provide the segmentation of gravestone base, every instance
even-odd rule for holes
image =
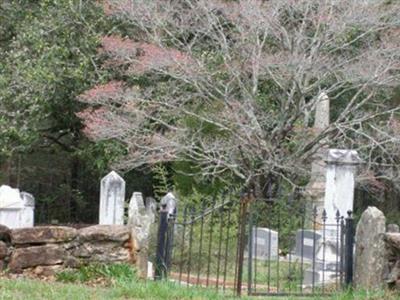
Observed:
[[[326,285],[331,283],[335,283],[338,278],[339,274],[335,272],[330,271],[326,271],[309,268],[304,271],[304,276],[303,285],[304,287],[308,287],[312,286],[314,281],[314,286],[321,286],[322,284]]]

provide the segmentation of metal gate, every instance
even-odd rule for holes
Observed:
[[[159,224],[157,242],[155,279],[167,279],[186,286],[212,287],[226,293],[256,295],[290,295],[329,294],[351,284],[352,276],[354,235],[353,220],[350,212],[346,219],[338,214],[329,217],[325,211],[319,213],[310,203],[304,203],[289,196],[274,201],[256,200],[252,193],[246,193],[239,196],[223,194],[212,199],[206,198],[199,203],[189,203],[174,210],[163,204],[160,210]]]

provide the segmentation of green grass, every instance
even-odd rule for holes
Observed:
[[[108,288],[90,287],[82,284],[60,283],[50,283],[24,279],[15,280],[3,279],[0,282],[0,299],[4,299],[23,300],[27,299],[32,300],[55,299],[60,300],[67,300],[94,299],[98,300],[127,299],[194,299],[221,299],[221,295],[217,294],[215,291],[181,287],[169,282],[147,282],[136,280],[129,282],[120,282]]]
[[[94,265],[83,266],[76,270],[74,269],[66,270],[56,274],[56,278],[58,281],[66,283],[71,282],[78,282],[83,283],[98,279],[104,279],[105,281],[118,282],[123,282],[132,281],[136,279],[136,270],[130,266],[126,264],[114,264],[110,265],[102,264],[92,264]]]
[[[169,282],[147,282],[136,280],[129,282],[120,282],[108,288],[90,287],[81,284],[51,283],[22,279],[17,280],[3,279],[0,282],[0,299],[29,300],[55,299],[60,300],[66,299],[70,300],[91,299],[97,300],[130,299],[184,299],[232,299],[234,297],[224,296],[211,290],[190,288],[185,288]],[[344,293],[328,297],[261,297],[242,297],[243,300],[269,299],[286,300],[290,299],[295,300],[303,299],[315,300],[319,299],[324,300],[382,300],[380,299],[391,300],[400,299],[399,295],[382,291],[371,293],[364,292],[350,293]]]
[[[43,282],[36,280],[20,279],[16,280],[8,279],[0,279],[0,300],[5,299],[21,300],[64,299],[72,300],[89,299],[101,300],[126,299],[169,299],[173,300],[183,299],[239,299],[228,294],[218,293],[213,289],[185,287],[172,282],[162,281],[145,281],[137,278],[135,270],[128,265],[120,264],[115,265],[97,265],[85,266],[75,270],[67,270],[59,273],[56,277],[59,282]],[[362,300],[366,299],[375,300],[385,299],[390,300],[400,299],[400,294],[397,295],[386,291],[378,291],[373,293],[363,292],[362,291],[354,293],[350,291],[327,297],[250,297],[244,296],[240,299],[246,300],[267,299],[289,300],[290,299],[296,300],[303,299],[315,300],[319,299],[330,300]],[[82,284],[97,282],[98,279],[108,287],[93,287]]]

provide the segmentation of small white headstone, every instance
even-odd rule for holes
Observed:
[[[147,263],[147,278],[150,279],[154,279],[154,272],[153,263],[149,261]]]
[[[25,192],[21,192],[21,196],[24,204],[24,208],[21,211],[21,227],[34,227],[34,218],[35,200],[32,194],[27,193]]]
[[[124,221],[123,219],[124,213],[125,187],[125,182],[123,178],[118,175],[114,170],[106,176],[101,180],[100,200],[99,219],[99,224],[109,225],[116,224],[123,225]]]
[[[34,198],[31,194],[24,192],[20,193],[19,189],[14,189],[8,186],[4,185],[0,187],[0,224],[4,225],[10,228],[15,228],[34,227],[34,207],[35,205]]]

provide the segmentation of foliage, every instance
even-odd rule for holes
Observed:
[[[172,187],[170,181],[170,176],[168,171],[165,165],[159,164],[152,166],[152,171],[153,177],[152,175],[153,185],[153,192],[157,199],[160,199],[168,193],[168,192],[172,191]]]
[[[77,134],[80,127],[80,121],[74,114],[81,109],[75,99],[80,92],[98,80],[105,77],[106,73],[97,70],[98,61],[95,55],[99,39],[100,28],[106,27],[100,11],[92,4],[84,4],[80,1],[43,1],[39,3],[33,3],[29,1],[20,0],[11,2],[7,1],[1,5],[1,13],[5,21],[1,24],[3,31],[7,31],[6,39],[0,43],[2,54],[0,80],[0,95],[3,121],[5,126],[1,128],[2,133],[15,138],[15,144],[8,140],[2,142],[2,154],[18,150],[13,145],[24,146],[31,146],[37,139],[44,139],[48,143],[59,143],[63,148],[63,141],[76,138],[71,134]],[[66,142],[65,148],[71,146]]]
[[[67,282],[82,283],[94,281],[99,279],[103,279],[110,282],[114,283],[127,282],[137,280],[137,276],[136,271],[132,266],[125,264],[93,264],[91,265],[83,266],[79,267],[81,268],[62,271],[56,274],[57,281],[63,282]]]
[[[400,15],[398,3],[354,1],[323,2],[319,1],[193,1],[189,0],[168,2],[131,0],[123,1],[105,1],[106,14],[131,26],[126,35],[110,35],[102,37],[100,53],[107,60],[103,66],[120,70],[120,74],[106,84],[98,85],[80,95],[80,100],[93,106],[81,114],[85,122],[85,133],[93,140],[117,139],[129,149],[126,157],[114,165],[125,170],[142,168],[161,163],[181,163],[190,165],[182,169],[190,176],[199,177],[205,181],[238,182],[255,188],[258,194],[264,194],[266,184],[273,179],[286,181],[290,186],[299,186],[305,182],[309,175],[310,160],[321,147],[348,148],[358,149],[368,164],[364,169],[372,174],[365,181],[386,178],[397,182],[399,173],[396,165],[399,134],[397,127],[399,107],[391,105],[393,92],[399,81],[398,61],[400,53],[397,41]],[[328,94],[331,108],[330,124],[321,130],[312,129],[316,107]]]
[[[109,169],[110,163],[126,151],[118,143],[107,141],[93,144],[81,132],[81,120],[75,115],[85,106],[76,100],[76,96],[97,82],[108,80],[109,71],[99,67],[102,60],[96,57],[101,35],[113,29],[116,24],[105,19],[103,11],[95,1],[68,0],[64,1],[49,0],[43,1],[5,0],[0,2],[0,84],[0,165],[2,172],[1,184],[5,183],[32,193],[37,198],[36,221],[41,222],[49,222],[54,218],[62,222],[79,220],[87,223],[94,222],[97,217],[98,185],[99,180]]]

